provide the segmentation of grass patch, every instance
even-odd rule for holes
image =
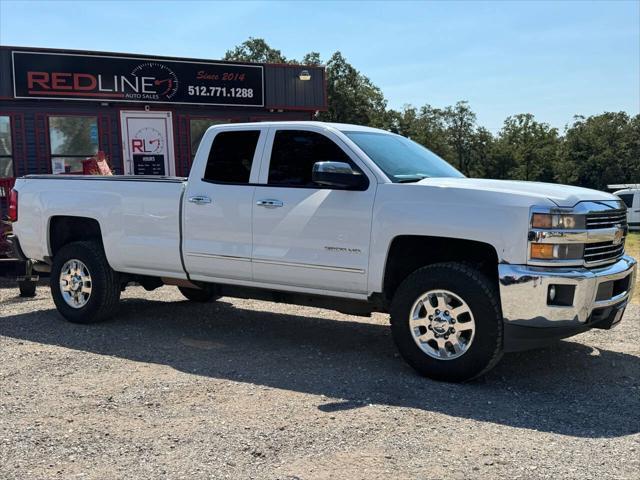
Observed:
[[[629,233],[629,234],[626,240],[626,253],[631,256],[640,261],[640,233],[637,232]],[[640,304],[640,286],[639,282],[640,278],[640,274],[636,278],[636,284],[633,297],[632,302]]]

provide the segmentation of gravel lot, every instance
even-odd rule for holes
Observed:
[[[479,381],[462,385],[438,383],[417,376],[396,354],[384,314],[364,319],[316,309],[224,298],[211,305],[196,305],[183,300],[176,288],[164,287],[153,292],[131,287],[124,295],[119,316],[110,322],[87,327],[66,323],[56,314],[46,286],[41,286],[35,299],[20,299],[12,283],[3,282],[0,291],[0,479],[174,479],[185,478],[328,479],[551,478],[636,479],[640,468],[640,307],[630,306],[621,325],[612,331],[591,331],[542,350],[506,355],[496,369]]]

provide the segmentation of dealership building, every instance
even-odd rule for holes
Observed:
[[[277,120],[310,120],[317,111],[327,110],[326,72],[323,67],[282,64],[264,64],[112,53],[0,46],[0,179],[38,173],[82,173],[82,161],[102,150],[116,174],[187,175],[201,137],[208,126],[220,123]]]

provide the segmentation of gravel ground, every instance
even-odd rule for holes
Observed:
[[[0,282],[0,480],[65,478],[98,479],[349,479],[532,478],[637,479],[640,468],[640,306],[631,304],[621,325],[612,331],[591,331],[545,349],[509,355],[481,381],[460,385],[437,383],[417,376],[396,354],[384,314],[364,319],[316,309],[224,298],[214,304],[196,305],[183,300],[176,288],[164,287],[153,292],[133,287],[125,292],[118,318],[92,327],[64,323],[55,311],[46,286],[41,286],[35,299],[20,299],[14,286]]]

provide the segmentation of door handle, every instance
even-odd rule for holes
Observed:
[[[207,196],[199,195],[195,195],[197,196],[192,196],[188,198],[188,201],[197,205],[209,204],[212,203],[212,199]]]
[[[260,200],[256,202],[257,207],[258,206],[262,206],[266,208],[274,208],[283,207],[284,205],[283,201],[272,199],[266,199],[264,200]]]

